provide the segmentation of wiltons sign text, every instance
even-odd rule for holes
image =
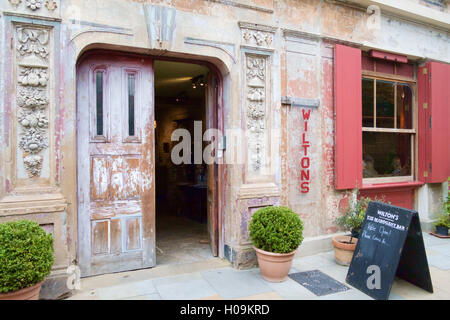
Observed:
[[[302,108],[302,114],[304,122],[304,131],[302,134],[302,142],[303,156],[301,159],[301,193],[308,193],[310,189],[310,159],[308,154],[308,150],[311,146],[310,142],[307,140],[308,124],[309,119],[311,111],[311,109],[306,110]]]

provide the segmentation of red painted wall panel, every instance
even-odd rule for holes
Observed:
[[[413,78],[414,76],[414,65],[410,64],[398,63],[396,65],[396,74],[399,75]]]
[[[450,137],[449,131],[450,119],[450,65],[435,62],[428,63],[431,75],[430,87],[429,88],[431,120],[430,139],[430,152],[431,174],[428,182],[435,183],[446,181],[450,173],[450,153],[449,149]]]
[[[335,185],[336,189],[350,189],[358,186],[361,187],[362,181],[362,125],[361,66],[361,50],[343,45],[337,44],[335,46],[334,84],[335,96],[336,130],[335,143],[336,147],[335,158]]]
[[[368,190],[360,190],[360,196],[368,197],[374,199],[375,197],[380,198],[387,202],[389,202],[393,205],[408,209],[414,210],[414,188],[394,188],[396,189]]]

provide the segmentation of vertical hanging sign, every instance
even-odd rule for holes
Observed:
[[[308,140],[308,122],[310,117],[311,109],[307,109],[303,108],[302,111],[302,115],[304,123],[304,131],[302,134],[302,141],[301,145],[303,153],[301,160],[301,193],[308,193],[310,189],[310,159],[309,154],[307,149],[311,147],[311,143]]]

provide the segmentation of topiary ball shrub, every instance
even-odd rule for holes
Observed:
[[[47,234],[36,222],[24,220],[18,221],[8,222],[0,224],[0,293],[5,293],[32,286],[42,281],[50,272],[54,262],[53,249],[53,238],[51,234]]]
[[[252,216],[249,227],[251,242],[257,248],[266,251],[276,253],[289,253],[297,249],[303,240],[303,223],[297,214],[287,207],[280,206],[278,207],[270,206],[257,210]]]

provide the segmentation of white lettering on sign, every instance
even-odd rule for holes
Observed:
[[[301,193],[308,193],[310,189],[310,159],[308,153],[308,148],[312,146],[307,139],[306,134],[308,131],[308,123],[311,111],[311,109],[306,110],[302,108],[302,114],[304,122],[304,132],[302,135],[302,147],[304,154],[300,161],[301,165]]]
[[[389,220],[395,221],[393,220],[397,221],[399,217],[398,215],[383,211],[379,210],[377,210],[377,213],[378,215],[383,217]]]

